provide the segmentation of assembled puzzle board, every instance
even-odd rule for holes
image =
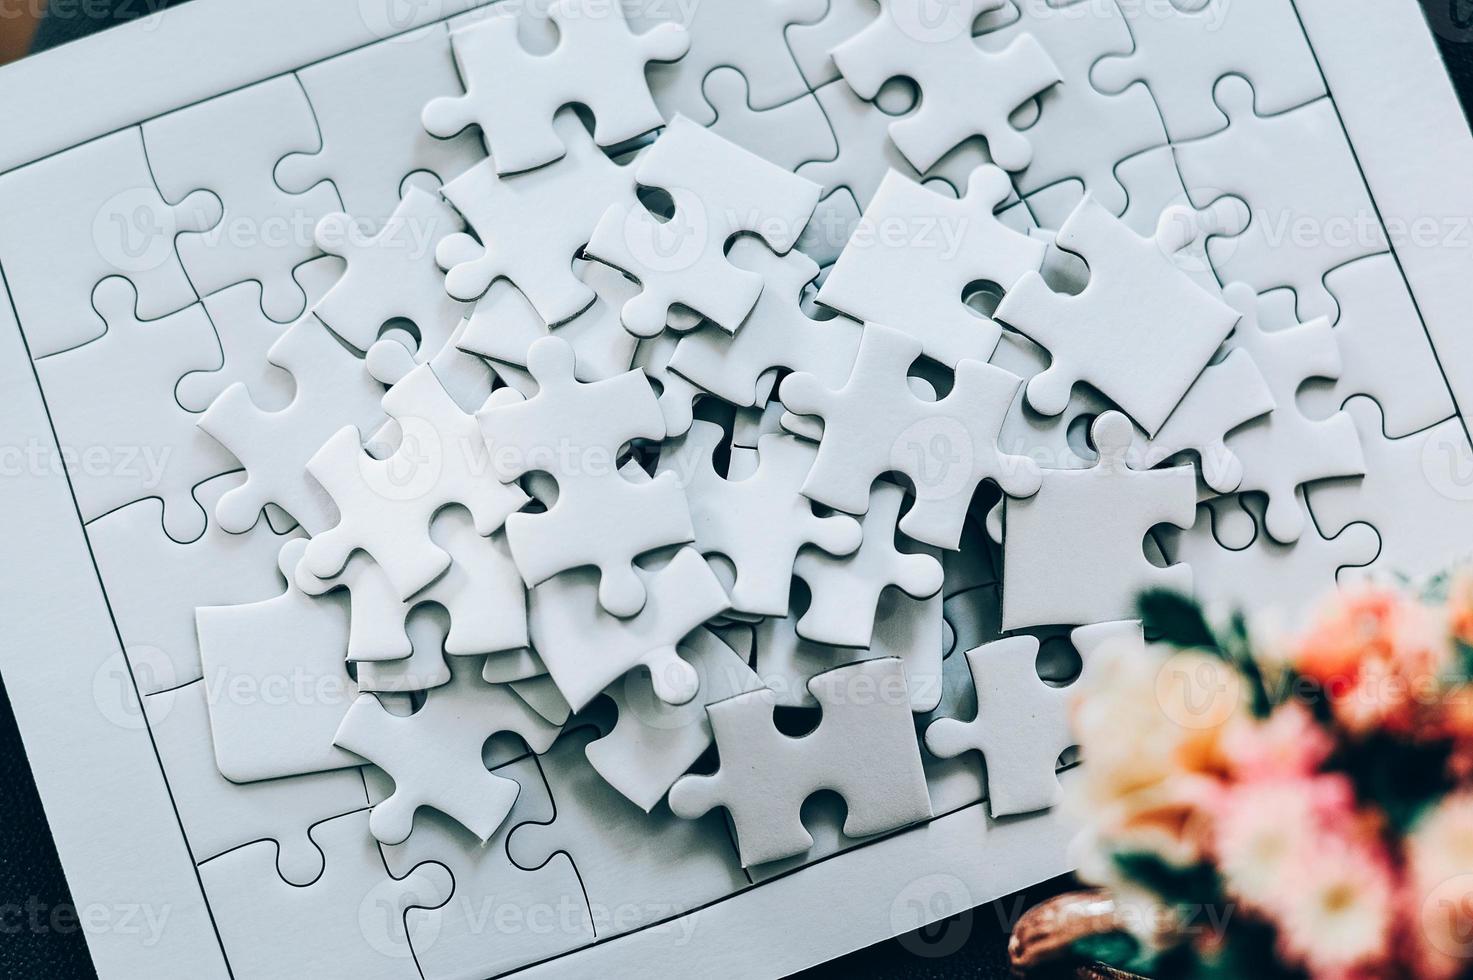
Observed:
[[[781,976],[1067,871],[1068,686],[1098,645],[1135,634],[1132,598],[1143,587],[1190,589],[1210,604],[1288,609],[1363,575],[1421,575],[1473,550],[1473,453],[1461,408],[1473,397],[1473,141],[1414,0],[964,0],[424,2],[201,0],[0,71],[7,140],[0,148],[0,373],[6,386],[2,669],[94,960],[102,977]]]

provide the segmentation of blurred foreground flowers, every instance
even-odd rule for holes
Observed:
[[[1081,939],[1075,952],[1134,972],[1176,977],[1453,978],[1473,973],[1473,576],[1441,578],[1420,595],[1380,587],[1339,594],[1302,631],[1279,633],[1240,617],[1213,624],[1190,599],[1154,593],[1141,601],[1148,643],[1126,642],[1100,653],[1082,679],[1072,718],[1086,762],[1069,791],[1068,804],[1085,829],[1077,842],[1080,876],[1110,888],[1120,909],[1118,930]]]

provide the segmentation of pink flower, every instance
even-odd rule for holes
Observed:
[[[1276,708],[1267,720],[1261,723],[1235,725],[1224,734],[1224,749],[1234,778],[1247,782],[1274,779],[1290,779],[1309,776],[1328,758],[1334,747],[1334,740],[1300,703],[1288,702]]]
[[[1296,857],[1284,876],[1284,892],[1275,902],[1280,954],[1286,963],[1301,965],[1314,980],[1346,980],[1388,976],[1392,960],[1396,920],[1396,882],[1392,863],[1383,848],[1371,838],[1326,832],[1318,836],[1310,847]]]

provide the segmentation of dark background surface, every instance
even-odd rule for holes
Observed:
[[[95,976],[93,971],[7,697],[0,697],[0,978],[67,978]],[[1001,978],[1008,976],[1005,947],[1009,928],[1016,914],[1038,900],[1069,886],[1063,878],[944,921],[933,927],[861,950],[803,974],[813,980],[831,977],[873,977],[882,980],[926,980],[943,977]],[[35,34],[34,51],[68,41],[123,20],[150,13],[182,0],[52,0],[52,8],[41,20]],[[1466,110],[1473,89],[1473,0],[1421,0],[1436,34],[1445,61]],[[7,0],[0,0],[0,14],[6,14]]]

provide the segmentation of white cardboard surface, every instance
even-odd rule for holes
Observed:
[[[101,925],[86,932],[93,959],[103,977],[153,977],[163,962],[177,976],[226,977],[228,970],[148,732],[142,718],[65,477],[45,466],[0,481],[0,530],[7,549],[0,570],[0,605],[11,628],[0,663],[78,909],[98,908]],[[782,876],[683,918],[571,953],[521,972],[529,977],[644,975],[776,976],[919,927],[950,912],[1001,896],[1068,869],[1065,847],[1071,831],[1057,813],[994,822],[976,805]],[[380,3],[376,0],[198,0],[188,5],[0,69],[0,109],[9,124],[0,152],[1,172],[168,111],[479,6],[479,0]],[[1416,0],[1295,0],[1301,18],[1379,210],[1387,224],[1473,215],[1473,142]],[[1393,231],[1392,245],[1459,404],[1473,404],[1473,335],[1463,323],[1473,300],[1473,249],[1420,243]],[[0,303],[0,379],[10,394],[0,428],[0,446],[56,446],[9,301]],[[122,925],[122,916],[147,908],[168,916],[161,932]]]

